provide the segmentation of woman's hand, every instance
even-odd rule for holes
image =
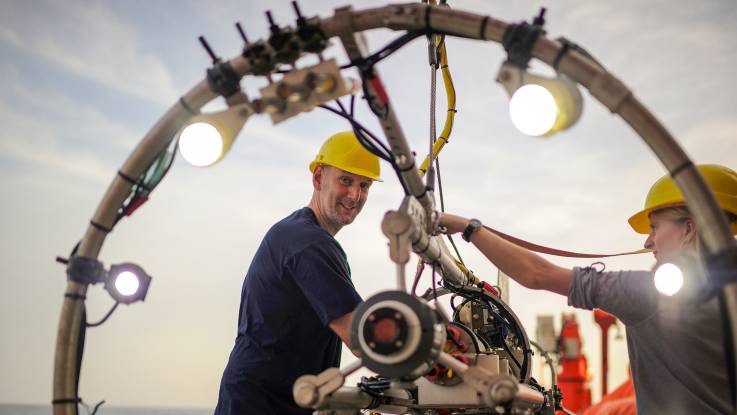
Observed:
[[[443,213],[440,218],[439,225],[446,228],[446,234],[450,235],[461,232],[465,229],[468,225],[469,220],[460,216],[450,214],[446,213]]]

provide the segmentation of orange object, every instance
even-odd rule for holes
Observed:
[[[625,382],[609,394],[605,395],[599,403],[590,407],[581,414],[583,415],[637,415],[636,404],[634,394],[634,388],[631,376]]]
[[[591,405],[591,392],[589,386],[589,381],[587,360],[582,351],[582,343],[577,321],[574,314],[563,314],[561,334],[558,341],[561,370],[557,378],[559,387],[562,393],[563,399],[562,403],[565,408],[575,413],[579,413]]]
[[[602,378],[602,386],[601,393],[603,397],[608,393],[607,377],[608,379],[608,331],[610,327],[616,323],[617,319],[609,313],[599,309],[594,309],[594,320],[599,325],[601,330],[602,360],[602,370],[601,374]]]

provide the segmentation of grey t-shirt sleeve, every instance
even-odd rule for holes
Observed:
[[[575,266],[568,292],[568,304],[574,307],[588,309],[599,308],[614,315],[627,325],[637,324],[654,314],[657,308],[657,293],[655,289],[651,271],[614,271],[600,272],[591,267],[581,268]]]

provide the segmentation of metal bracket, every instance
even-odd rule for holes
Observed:
[[[450,368],[462,378],[464,382],[477,391],[481,403],[486,406],[493,408],[510,403],[515,397],[517,390],[517,383],[515,379],[508,375],[493,374],[477,365],[471,366],[465,364],[445,352],[441,352],[438,357],[438,362]]]
[[[310,67],[294,70],[286,73],[280,81],[270,84],[260,90],[265,109],[269,113],[273,123],[277,124],[302,112],[308,111],[317,106],[353,92],[357,85],[352,85],[350,79],[344,79],[334,58]]]
[[[306,408],[316,408],[320,406],[328,395],[334,392],[344,385],[346,377],[350,374],[364,366],[361,359],[343,369],[333,368],[329,368],[317,375],[303,375],[296,380],[293,387],[293,395],[295,403],[301,407]]]
[[[226,98],[232,96],[240,91],[240,78],[232,68],[228,62],[222,62],[220,63],[216,63],[213,67],[208,69],[206,73],[206,76],[210,89],[217,94]]]
[[[106,274],[103,264],[95,258],[84,257],[75,255],[69,259],[66,272],[69,279],[81,284],[94,284],[104,281]]]
[[[413,224],[412,219],[408,214],[403,212],[389,211],[385,215],[381,225],[382,231],[389,240],[389,245],[390,257],[397,265],[397,275],[398,289],[407,292],[406,283],[405,267],[408,261],[409,263],[411,243],[410,237],[413,230]]]

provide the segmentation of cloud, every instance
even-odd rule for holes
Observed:
[[[24,165],[28,165],[54,176],[60,173],[68,174],[80,179],[106,183],[112,176],[117,165],[136,142],[136,135],[135,131],[93,108],[72,100],[65,96],[47,92],[40,93],[10,81],[0,101],[0,123],[3,127],[0,133],[0,159]],[[12,79],[12,73],[2,72]]]
[[[139,31],[128,22],[116,15],[103,4],[96,2],[69,2],[59,3],[49,2],[40,7],[33,3],[17,2],[4,5],[0,21],[0,42],[46,60],[51,66],[60,67],[81,78],[93,81],[113,90],[163,105],[167,105],[175,100],[178,94],[168,70],[159,58],[146,51],[140,39]]]

